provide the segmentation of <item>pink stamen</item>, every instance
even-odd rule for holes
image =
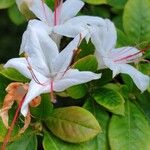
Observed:
[[[125,57],[118,59],[113,62],[116,62],[126,60],[132,58],[132,57],[137,55],[141,53],[143,53],[149,49],[150,47],[150,46],[147,47],[138,52],[131,55],[129,55]]]
[[[28,68],[30,72],[33,79],[36,83],[41,85],[44,86],[44,84],[40,82],[34,73],[34,72],[30,63],[29,62],[27,55],[26,57],[25,57],[28,64]]]
[[[54,103],[56,103],[56,99],[54,95],[53,83],[52,79],[50,82],[51,92],[50,90],[51,101]]]
[[[13,130],[18,118],[19,114],[20,111],[25,99],[26,95],[27,94],[25,94],[20,103],[19,104],[19,105],[15,113],[15,115],[12,122],[10,127],[4,139],[3,146],[2,144],[1,150],[5,150],[6,148],[7,143],[9,142],[10,138],[11,135]]]
[[[63,0],[55,0],[54,13],[54,26],[58,25],[60,17],[62,4],[63,2]]]

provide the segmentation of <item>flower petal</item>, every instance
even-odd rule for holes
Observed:
[[[148,89],[148,88],[150,84],[150,77],[149,77],[146,75],[145,75],[130,65],[128,64],[120,64],[119,67],[120,72],[126,74],[128,74],[130,77],[131,75],[131,77],[138,88],[143,92],[147,89]]]
[[[76,24],[78,25],[67,24],[66,22],[66,24],[55,26],[53,29],[54,32],[60,35],[62,35],[68,37],[73,38],[79,34],[80,33],[84,31],[85,30],[87,29],[83,26],[81,25]]]
[[[112,49],[110,53],[110,59],[111,57],[114,61],[122,63],[127,63],[134,62],[134,60],[136,60],[142,56],[142,52],[141,54],[140,52],[137,48],[133,47],[121,47],[123,48]]]
[[[43,86],[39,84],[35,83],[35,81],[32,81],[30,82],[28,92],[25,98],[25,100],[21,109],[21,113],[25,116],[27,115],[28,111],[28,104],[35,98],[41,94],[50,92],[50,84],[47,83],[50,83],[49,79],[43,78],[43,80],[41,80],[41,82],[46,84],[48,85]]]
[[[104,59],[105,63],[105,65],[113,71],[113,77],[115,77],[115,75],[121,73],[128,74],[133,80],[136,85],[142,92],[146,90],[149,87],[150,83],[150,78],[142,73],[140,72],[132,66],[128,64],[119,64],[114,62],[109,59],[105,60],[107,59]]]
[[[29,9],[43,22],[51,26],[53,26],[53,13],[49,7],[41,0],[32,0],[32,1],[29,6]]]
[[[4,66],[4,68],[10,68],[8,67],[13,68],[15,68],[17,70],[26,77],[30,79],[32,78],[32,77],[28,68],[28,66],[27,62],[25,58],[12,58],[14,59],[10,59]]]
[[[93,28],[91,39],[93,43],[96,48],[96,50],[100,52],[103,56],[105,56],[109,55],[110,51],[114,48],[116,44],[117,36],[116,30],[114,25],[110,20],[106,19],[105,20],[106,26],[101,27]]]
[[[63,91],[68,88],[72,86],[88,82],[92,80],[96,80],[100,78],[101,76],[101,74],[96,74],[92,72],[88,71],[81,71],[81,72],[76,69],[69,69],[62,78],[63,79],[54,81],[54,91],[60,92]]]
[[[62,50],[56,58],[54,62],[54,68],[55,72],[58,72],[57,78],[58,78],[64,74],[64,72],[69,68],[71,61],[72,63],[73,56],[77,50],[78,48],[78,47],[85,36],[86,35],[86,31],[85,33],[78,34],[66,47],[64,50]]]
[[[37,24],[37,21],[30,21],[27,29],[23,36],[23,40],[22,42],[21,49],[23,49],[31,59],[32,67],[37,70],[37,71],[42,73],[46,76],[48,76],[51,71],[52,65],[52,59],[58,55],[58,50],[57,46],[54,41],[50,38],[47,32],[47,28],[41,28],[41,24]]]
[[[58,34],[69,37],[73,37],[77,36],[77,35],[85,30],[88,30],[88,26],[105,26],[106,23],[103,21],[105,20],[99,17],[87,16],[78,16],[76,17],[75,17],[67,21],[65,24],[54,27],[53,31],[54,29],[54,33],[55,32]]]
[[[84,2],[80,0],[68,0],[64,2],[62,6],[60,20],[61,18],[61,23],[63,23],[76,15],[84,5]]]

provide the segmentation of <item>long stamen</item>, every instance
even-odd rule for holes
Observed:
[[[10,127],[4,139],[3,146],[2,144],[1,150],[5,150],[6,146],[9,141],[10,137],[15,125],[19,115],[19,113],[24,102],[26,95],[27,94],[25,94],[20,103],[19,104],[19,105],[15,113],[15,115],[12,122]]]
[[[150,47],[149,45],[148,47],[147,47],[143,49],[138,52],[135,53],[131,55],[129,55],[125,57],[115,60],[115,62],[119,61],[126,60],[133,57],[134,56],[139,55],[137,54],[143,53],[149,49]]]
[[[54,9],[54,26],[58,25],[57,24],[57,12],[58,0],[55,0],[55,2],[54,6],[55,4]]]
[[[53,83],[52,79],[50,82],[51,92],[50,90],[51,101],[54,103],[56,103],[56,99],[54,95]]]
[[[30,63],[29,64],[28,56],[25,56],[25,58],[28,64],[28,68],[30,72],[33,79],[36,83],[41,85],[44,86],[44,84],[40,82],[34,73],[34,72]]]
[[[61,13],[61,9],[63,1],[64,0],[55,0],[55,2],[54,6],[55,4],[54,9],[54,26],[55,26],[60,22],[58,22],[60,18],[59,18]]]

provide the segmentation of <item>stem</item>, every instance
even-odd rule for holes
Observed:
[[[5,150],[6,146],[9,141],[10,137],[15,125],[19,115],[20,110],[24,102],[26,94],[25,94],[20,103],[19,104],[19,105],[15,113],[15,115],[12,122],[10,127],[4,139],[3,144],[1,148],[1,150]]]

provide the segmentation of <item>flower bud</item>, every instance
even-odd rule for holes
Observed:
[[[28,19],[32,19],[36,17],[35,16],[29,9],[30,5],[31,5],[33,0],[16,0],[17,5],[20,11],[26,18],[26,19],[30,20]]]

